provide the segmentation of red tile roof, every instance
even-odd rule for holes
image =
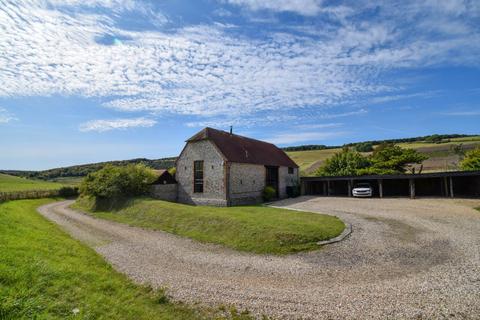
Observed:
[[[298,168],[298,165],[282,150],[270,143],[265,142],[249,138],[219,130],[207,127],[202,130],[186,141],[188,142],[192,142],[204,140],[211,140],[218,148],[229,162],[258,164],[270,166],[282,166]]]

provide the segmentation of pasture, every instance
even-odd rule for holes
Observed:
[[[0,192],[8,192],[31,191],[40,191],[53,190],[60,189],[64,184],[53,182],[49,182],[40,180],[36,180],[28,179],[20,177],[13,176],[0,173]]]

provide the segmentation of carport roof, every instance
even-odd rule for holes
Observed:
[[[439,172],[419,174],[408,174],[386,175],[375,175],[353,176],[330,176],[308,177],[302,177],[301,179],[304,181],[316,181],[339,180],[368,180],[391,179],[411,179],[434,178],[452,177],[473,176],[480,176],[480,171],[451,171],[447,172]]]

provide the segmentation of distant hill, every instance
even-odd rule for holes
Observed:
[[[402,147],[414,149],[430,157],[422,163],[422,168],[423,172],[431,172],[459,170],[458,165],[462,157],[455,151],[455,148],[467,151],[480,146],[480,136],[466,135],[434,135],[430,136],[402,139],[381,140],[360,142],[347,144],[346,146],[356,148],[360,145],[370,144],[374,147],[384,142],[388,142],[397,144]],[[306,176],[313,175],[318,168],[323,165],[324,161],[332,156],[336,153],[341,151],[341,147],[333,148],[325,148],[321,146],[317,149],[308,146],[304,149],[300,146],[295,148],[291,151],[286,149],[287,154],[300,166],[301,175]],[[416,171],[420,170],[420,165],[416,165]],[[363,154],[370,154],[366,152]]]
[[[344,145],[350,147],[357,147],[360,145],[370,144],[375,146],[385,142],[398,144],[403,147],[416,149],[420,152],[427,154],[430,158],[424,162],[424,172],[429,171],[437,171],[455,169],[459,160],[459,156],[452,151],[452,146],[462,144],[463,149],[467,150],[480,145],[480,136],[460,134],[448,134],[423,136],[408,138],[381,140],[376,140],[351,143]],[[152,159],[139,158],[137,159],[104,162],[72,166],[39,171],[4,170],[0,170],[0,173],[36,179],[55,181],[71,184],[77,184],[81,178],[92,172],[99,170],[108,164],[117,165],[121,165],[142,163],[154,169],[167,169],[174,166],[176,157],[168,157],[170,158]],[[312,145],[302,145],[282,148],[300,167],[302,175],[310,175],[328,158],[341,150],[342,146]]]
[[[106,164],[116,165],[139,164],[143,164],[154,169],[167,169],[174,166],[176,158],[171,156],[170,158],[154,159],[139,158],[128,160],[112,161],[88,164],[71,166],[40,171],[3,170],[0,170],[1,173],[29,178],[47,180],[55,180],[59,178],[70,177],[83,177],[90,173],[102,169]]]

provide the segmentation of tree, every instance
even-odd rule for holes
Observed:
[[[370,164],[368,159],[357,152],[349,149],[345,147],[341,152],[337,153],[332,157],[326,160],[325,163],[316,173],[317,176],[334,176],[353,175],[357,175],[359,170],[362,169],[367,168]]]
[[[152,170],[143,165],[139,164],[136,165],[130,164],[126,166],[119,166],[107,165],[101,170],[88,174],[80,186],[81,195],[92,196],[98,199],[114,199],[139,195],[148,193],[150,185],[155,179],[156,177]]]
[[[431,143],[435,143],[437,144],[442,142],[442,136],[438,135],[439,134],[435,134],[433,135],[428,136],[425,138],[425,142]]]
[[[466,151],[464,159],[461,161],[460,166],[462,170],[480,170],[480,146],[475,149],[467,152]]]
[[[429,158],[413,149],[408,149],[392,144],[383,144],[376,148],[370,158],[371,167],[360,171],[359,174],[394,174],[405,173],[407,169],[407,165],[410,164],[417,163],[418,164]]]
[[[356,151],[361,152],[369,152],[373,151],[373,143],[369,142],[361,142],[363,143],[358,143],[354,146]]]

